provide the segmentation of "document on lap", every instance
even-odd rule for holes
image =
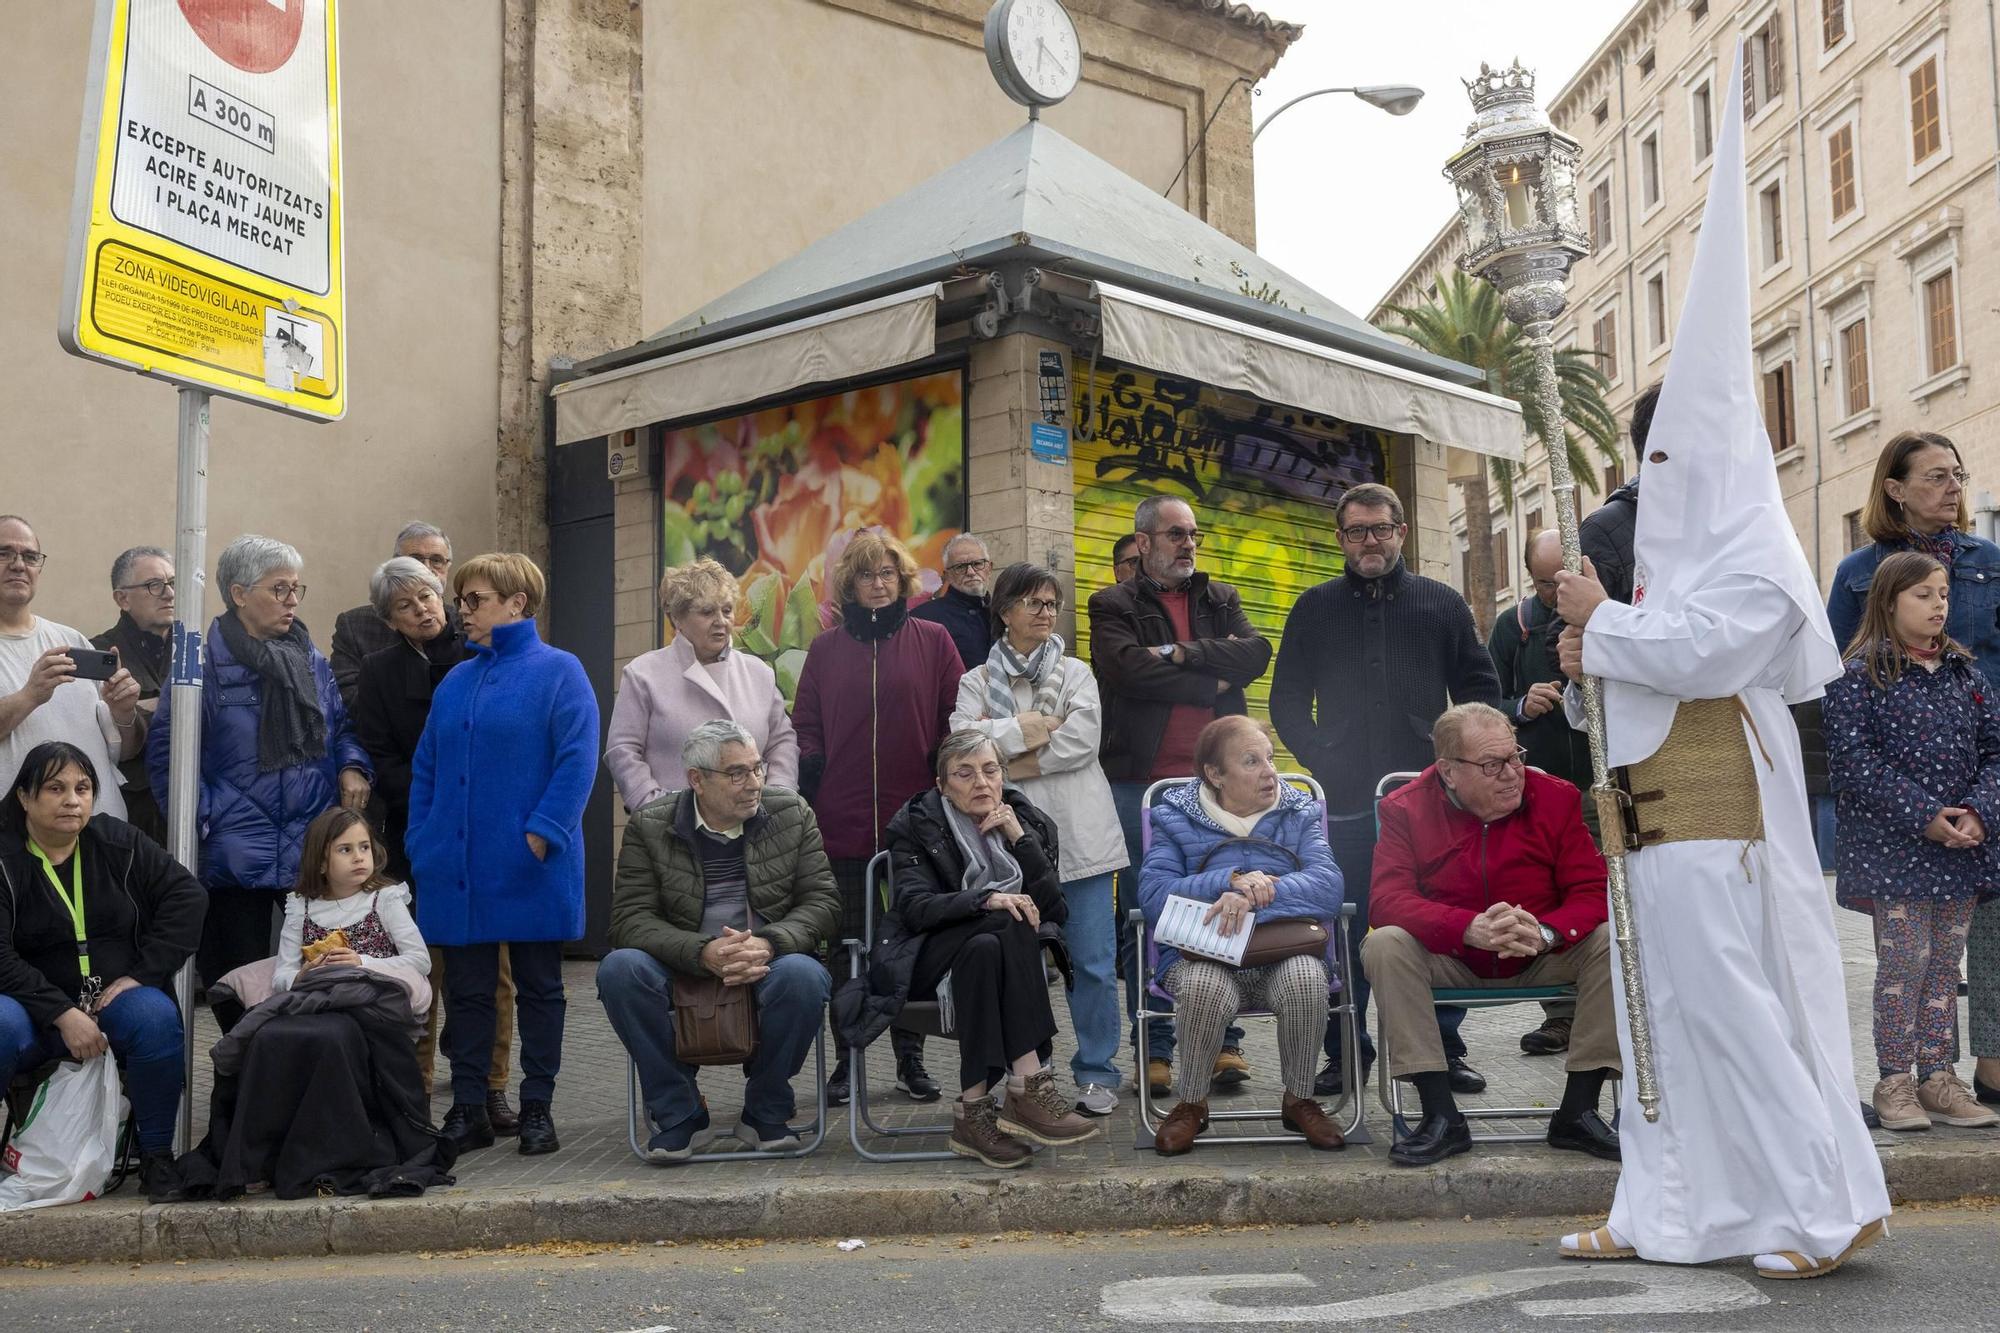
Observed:
[[[1224,937],[1219,928],[1220,920],[1204,922],[1203,918],[1214,904],[1177,895],[1169,895],[1155,931],[1158,941],[1183,953],[1213,959],[1234,966],[1240,966],[1255,923],[1255,913],[1247,913],[1235,935]]]

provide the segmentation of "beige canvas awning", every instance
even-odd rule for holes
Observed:
[[[556,405],[556,444],[562,445],[666,421],[680,420],[767,399],[804,386],[863,376],[928,358],[935,350],[936,313],[942,285],[935,283],[705,346],[578,379],[552,390]]]
[[[1523,456],[1524,432],[1519,405],[1507,399],[1123,288],[1097,282],[1102,324],[1102,353],[1105,357],[1278,403],[1519,463]]]

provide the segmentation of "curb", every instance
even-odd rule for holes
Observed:
[[[1422,1171],[1371,1162],[1336,1172],[1205,1170],[1198,1163],[1093,1176],[1048,1173],[947,1179],[736,1184],[689,1168],[591,1187],[470,1191],[448,1188],[411,1201],[351,1199],[148,1205],[135,1198],[0,1217],[0,1264],[124,1263],[480,1250],[546,1242],[630,1243],[1077,1230],[1461,1217],[1588,1216],[1608,1209],[1618,1172],[1611,1163],[1485,1152]],[[1991,1190],[1995,1153],[1969,1144],[1964,1149],[1893,1155],[1884,1160],[1891,1193],[1898,1202],[1951,1199]]]

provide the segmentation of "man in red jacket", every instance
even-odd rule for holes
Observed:
[[[1622,1068],[1614,1018],[1605,865],[1584,823],[1578,788],[1526,765],[1509,718],[1489,705],[1469,702],[1445,710],[1432,728],[1436,764],[1381,802],[1371,892],[1371,927],[1362,949],[1363,966],[1373,987],[1395,1077],[1412,1081],[1422,1101],[1422,1121],[1413,1133],[1390,1148],[1390,1160],[1402,1165],[1427,1165],[1471,1148],[1470,1130],[1455,1104],[1432,1002],[1431,988],[1515,987],[1574,984],[1578,991],[1565,1094],[1548,1130],[1549,1145],[1618,1160],[1618,1137],[1596,1111],[1603,1082]]]

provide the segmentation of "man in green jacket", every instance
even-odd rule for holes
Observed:
[[[745,1067],[744,1109],[733,1135],[754,1150],[787,1151],[801,1144],[789,1122],[796,1109],[791,1088],[823,1020],[831,979],[814,954],[835,933],[840,899],[810,804],[791,790],[764,787],[766,770],[753,736],[733,720],[716,720],[694,728],[681,749],[689,787],[669,793],[636,812],[625,831],[614,890],[610,936],[614,949],[599,965],[598,991],[611,1023],[635,1062],[654,1130],[647,1158],[666,1165],[685,1161],[715,1138],[693,1067],[677,1059],[672,1009],[675,978],[710,978],[754,989],[757,1027],[756,1051]]]

